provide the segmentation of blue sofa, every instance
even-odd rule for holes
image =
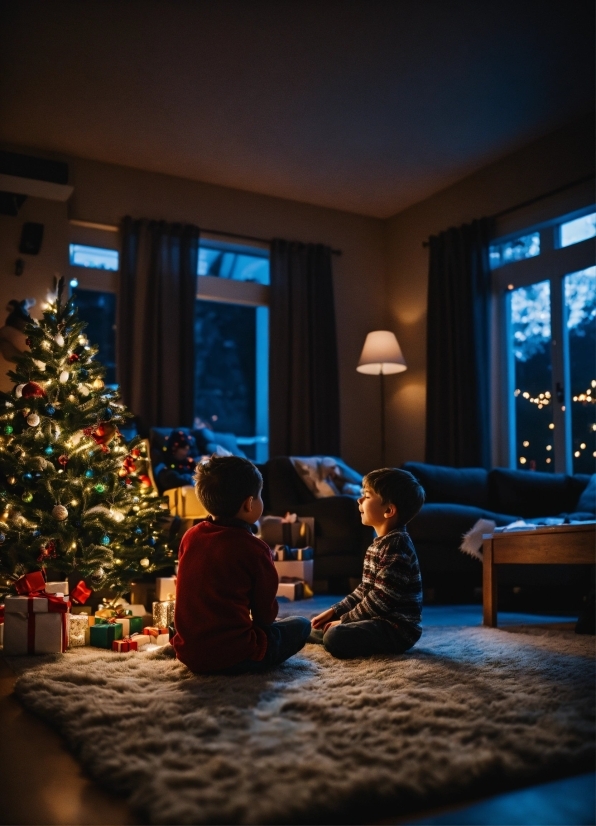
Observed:
[[[426,491],[426,504],[408,526],[418,553],[425,588],[437,592],[439,599],[465,599],[482,583],[482,567],[479,562],[459,550],[463,535],[481,518],[491,519],[500,527],[519,519],[538,524],[545,523],[552,517],[594,521],[596,505],[596,476],[554,474],[498,468],[488,471],[481,468],[452,468],[408,461],[403,467],[418,479]],[[543,593],[545,599],[563,588],[573,592],[585,585],[587,591],[590,578],[589,566],[535,566],[514,565],[502,567],[499,577],[505,588]]]

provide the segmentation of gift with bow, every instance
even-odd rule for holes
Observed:
[[[21,654],[62,653],[68,648],[69,632],[67,617],[70,604],[64,597],[41,590],[31,590],[17,596],[7,596],[5,606],[4,653],[12,655]],[[20,579],[21,587],[29,587],[33,584],[39,584],[38,577],[25,576],[30,578],[23,583]]]

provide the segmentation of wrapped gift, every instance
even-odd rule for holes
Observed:
[[[42,592],[7,597],[5,605],[4,640],[4,653],[13,655],[24,654],[63,653],[68,646],[68,626],[67,617],[69,602],[62,597]]]
[[[148,626],[143,629],[143,634],[149,637],[152,643],[159,635],[168,633],[168,629],[154,626]]]
[[[160,646],[164,646],[168,644],[170,639],[169,633],[162,633],[156,637],[152,637],[152,643]]]
[[[267,516],[262,519],[260,525],[260,536],[272,548],[276,545],[285,545],[293,548],[313,546],[315,538],[315,526],[313,517],[299,517],[294,514],[288,514],[284,517],[274,516]]]
[[[88,616],[92,615],[92,610],[91,606],[79,605],[71,605],[70,613],[79,615],[84,614]]]
[[[162,602],[175,600],[176,594],[176,577],[164,577],[160,578],[156,578],[155,589],[156,601]]]
[[[138,650],[138,646],[135,639],[129,638],[130,639],[116,640],[112,641],[112,650],[121,653],[126,653],[130,651],[134,651]]]
[[[287,598],[292,601],[304,599],[304,583],[298,579],[290,577],[282,577],[278,585],[277,596]]]
[[[58,594],[63,596],[69,594],[69,586],[68,581],[48,581],[45,585],[45,589],[44,589],[46,593]]]
[[[89,618],[87,614],[78,614],[68,613],[69,633],[69,648],[89,645]]]
[[[313,560],[300,561],[298,560],[275,561],[274,564],[280,578],[290,577],[291,578],[301,580],[309,584],[312,589],[314,573],[314,564]]]
[[[108,622],[104,624],[95,624],[90,627],[90,646],[111,649],[113,642],[122,638],[122,625],[115,622]]]
[[[117,613],[121,608],[126,616],[131,616],[142,617],[147,613],[143,604],[131,604],[123,599],[119,599],[114,603]]]
[[[137,645],[137,649],[140,649],[149,644],[151,644],[153,638],[149,635],[146,635],[142,633],[140,634],[135,634],[131,635],[131,639],[135,641]]]
[[[92,589],[88,588],[83,579],[73,588],[70,596],[72,601],[81,604],[81,605],[86,602],[93,592]]]
[[[41,571],[34,571],[19,578],[14,584],[17,594],[22,595],[32,592],[37,592],[45,590],[45,577]]]
[[[174,622],[175,600],[163,602],[153,602],[153,625],[164,628],[166,628]]]
[[[285,545],[276,545],[273,550],[274,560],[277,561],[303,561],[312,560],[314,556],[314,550],[310,545],[303,548],[291,548]]]

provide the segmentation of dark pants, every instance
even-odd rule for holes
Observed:
[[[332,626],[325,632],[318,630],[313,630],[308,641],[314,643],[323,644],[328,652],[338,659],[362,658],[370,656],[386,654],[402,654],[411,647],[411,643],[405,640],[395,628],[385,621],[379,620],[364,620]]]
[[[220,672],[226,674],[254,673],[266,671],[284,662],[303,648],[311,631],[311,624],[308,619],[297,616],[281,619],[268,626],[261,626],[267,637],[267,649],[264,657],[261,661],[245,660]]]

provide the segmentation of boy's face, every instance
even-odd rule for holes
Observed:
[[[391,528],[397,516],[397,508],[393,505],[389,503],[384,503],[381,497],[370,488],[365,485],[362,495],[358,500],[359,508],[361,515],[362,524],[373,527],[378,534],[381,535]]]

